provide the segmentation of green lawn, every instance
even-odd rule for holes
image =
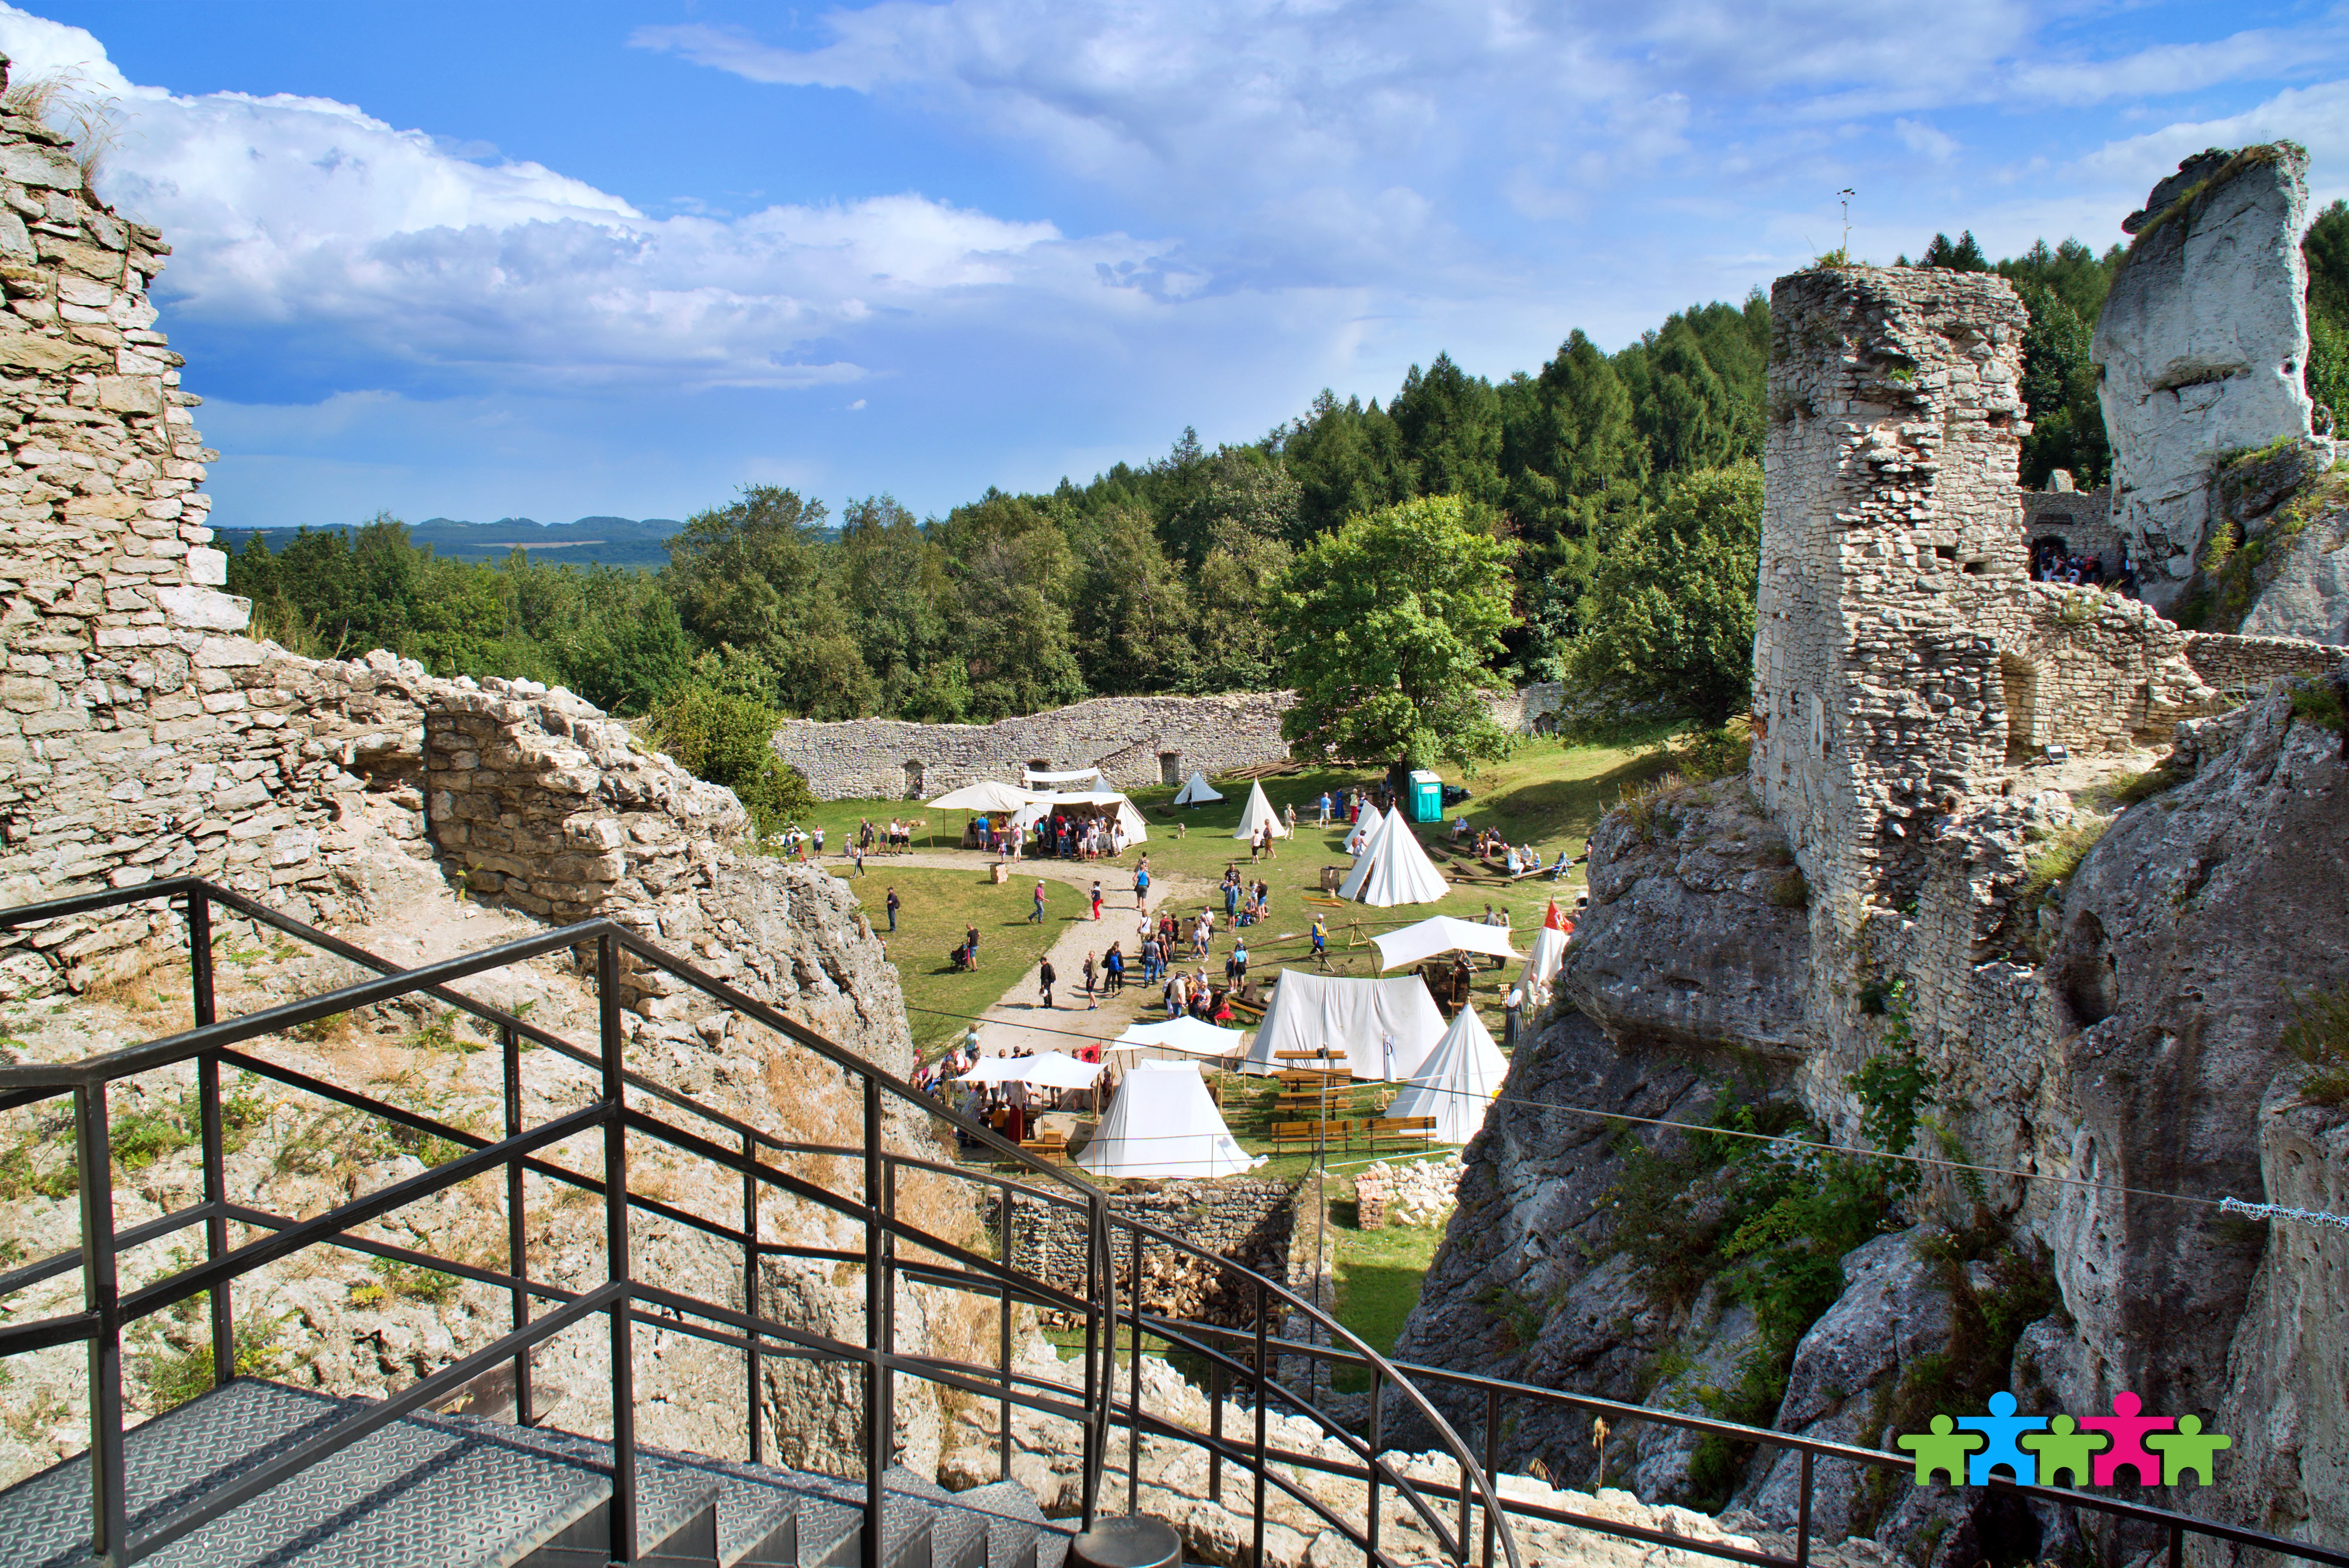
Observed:
[[[1351,1201],[1333,1202],[1334,1222],[1330,1230],[1334,1242],[1338,1321],[1380,1353],[1390,1357],[1422,1287],[1443,1233],[1443,1226],[1392,1226],[1378,1231],[1360,1231],[1350,1224]],[[1334,1387],[1344,1392],[1364,1391],[1370,1387],[1368,1374],[1348,1369],[1336,1374]]]
[[[1046,920],[1040,926],[1030,922],[1035,878],[994,884],[983,862],[975,859],[970,872],[894,867],[885,860],[872,861],[865,877],[846,879],[898,969],[916,1049],[926,1058],[944,1049],[968,1026],[963,1018],[940,1015],[978,1015],[999,999],[1087,906],[1080,890],[1046,878]],[[955,973],[947,956],[974,923],[980,930],[979,967],[976,973]],[[887,934],[886,892],[894,885],[901,899],[898,934]]]
[[[1309,925],[1322,866],[1348,866],[1341,828],[1325,833],[1311,827],[1309,807],[1322,790],[1377,782],[1373,769],[1318,769],[1277,776],[1264,785],[1276,809],[1296,802],[1301,821],[1297,840],[1281,845],[1276,860],[1251,866],[1245,843],[1230,838],[1248,792],[1245,782],[1216,780],[1226,800],[1195,809],[1168,807],[1174,789],[1160,787],[1129,792],[1149,821],[1150,840],[1102,871],[1105,886],[1130,886],[1132,864],[1145,851],[1162,883],[1170,872],[1213,884],[1229,864],[1273,890],[1269,924],[1248,933],[1253,968],[1260,974],[1308,956]],[[1482,768],[1467,781],[1475,798],[1454,811],[1477,828],[1494,826],[1552,860],[1562,846],[1574,852],[1626,786],[1655,776],[1665,766],[1660,752],[1566,746],[1552,738],[1534,738],[1505,762]],[[1513,884],[1437,853],[1435,862],[1455,884],[1437,903],[1382,910],[1356,905],[1318,908],[1329,919],[1333,968],[1340,974],[1374,974],[1370,936],[1440,913],[1480,918],[1487,903],[1506,910],[1519,933],[1538,924],[1550,896],[1568,906],[1585,883],[1578,865],[1561,882],[1533,878]],[[961,931],[963,897],[977,913],[991,893],[1011,903],[1010,922],[1024,920],[1027,892],[1018,882],[998,890],[979,880],[964,891],[936,895],[957,908],[944,925],[920,934],[914,964],[901,966],[909,1000],[938,1006],[922,975],[944,966],[945,953]],[[826,866],[842,871],[838,852],[860,820],[926,814],[942,849],[957,845],[964,813],[934,811],[904,800],[845,799],[822,803],[804,826],[822,821],[827,830]],[[1496,1013],[1513,968],[1482,973],[1476,1004]],[[967,1000],[985,986],[942,976],[942,994]],[[1432,824],[1419,830],[1427,843],[1446,839],[1449,830]],[[875,860],[864,885],[890,875],[886,860]],[[916,1039],[944,1039],[916,1020]],[[986,973],[1001,976],[991,954]],[[1445,769],[1446,782],[1462,782],[1455,770]]]

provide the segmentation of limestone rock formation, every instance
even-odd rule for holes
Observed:
[[[2349,645],[2349,510],[2337,506],[2320,511],[2296,530],[2274,542],[2262,562],[2259,587],[2238,627],[2247,636],[2300,638],[2333,645]]]
[[[1654,795],[1605,818],[1593,839],[1589,865],[1590,901],[1561,971],[1560,985],[1582,1011],[1619,1041],[1787,1052],[1798,1048],[1809,954],[1806,884],[1781,830],[1762,813],[1741,779]],[[1654,942],[1660,929],[1674,934],[1669,944]]]
[[[2122,224],[2135,238],[2098,318],[2091,348],[2113,451],[2115,522],[2138,561],[2147,601],[2165,609],[2179,597],[2198,567],[2213,515],[2212,469],[2226,456],[2310,434],[2312,408],[2302,381],[2308,347],[2305,264],[2298,244],[2305,217],[2307,154],[2289,142],[2230,151],[2212,149],[2188,160],[2153,189],[2145,208]]]
[[[2349,1428],[2349,1386],[2337,1373],[2349,1360],[2349,1270],[2342,1266],[2349,1238],[2325,1227],[2276,1221],[2254,1281],[2227,1368],[2229,1387],[2213,1429],[2242,1434],[2245,1462],[2228,1470],[2219,1481],[2221,1514],[2276,1533],[2323,1541],[2349,1540],[2349,1454],[2339,1439]],[[2284,1073],[2271,1086],[2260,1109],[2261,1159],[2266,1202],[2305,1210],[2349,1214],[2349,1109],[2333,1097],[2310,1099],[2307,1073]]]
[[[2062,934],[2044,972],[2078,1033],[2054,1042],[2075,1118],[2065,1161],[2074,1175],[2116,1186],[2209,1196],[2260,1191],[2261,1098],[2290,1058],[2280,1039],[2293,1021],[2292,993],[2331,992],[2349,984],[2349,889],[2337,856],[2349,840],[2349,766],[2335,729],[2294,714],[2290,696],[2278,696],[2190,728],[2199,768],[2189,781],[2121,814],[2082,863],[2062,904]],[[2067,1187],[2044,1222],[2072,1329],[2059,1356],[2041,1355],[2043,1376],[2074,1407],[2103,1408],[2121,1388],[2137,1391],[2150,1408],[2215,1409],[2225,1400],[2228,1354],[2267,1237],[2199,1205]]]

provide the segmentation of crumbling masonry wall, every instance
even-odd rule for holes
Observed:
[[[0,898],[12,903],[199,872],[315,917],[347,911],[357,892],[347,869],[357,850],[350,802],[364,789],[396,789],[413,774],[419,704],[436,684],[419,666],[381,655],[353,664],[308,662],[236,635],[248,622],[245,603],[219,593],[226,557],[211,547],[203,446],[148,291],[169,250],[155,230],[125,221],[88,195],[79,166],[57,135],[24,116],[0,115]],[[0,994],[93,982],[171,919],[161,912],[134,911],[0,936]]]

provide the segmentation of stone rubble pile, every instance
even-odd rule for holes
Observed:
[[[1457,1152],[1440,1159],[1406,1161],[1382,1161],[1362,1168],[1355,1176],[1359,1226],[1365,1230],[1380,1229],[1391,1224],[1419,1226],[1443,1222],[1452,1210],[1464,1165]]]

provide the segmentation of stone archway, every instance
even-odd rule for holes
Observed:
[[[903,764],[905,790],[905,798],[911,799],[920,799],[925,793],[924,784],[925,773],[924,764],[919,759],[908,759]]]

